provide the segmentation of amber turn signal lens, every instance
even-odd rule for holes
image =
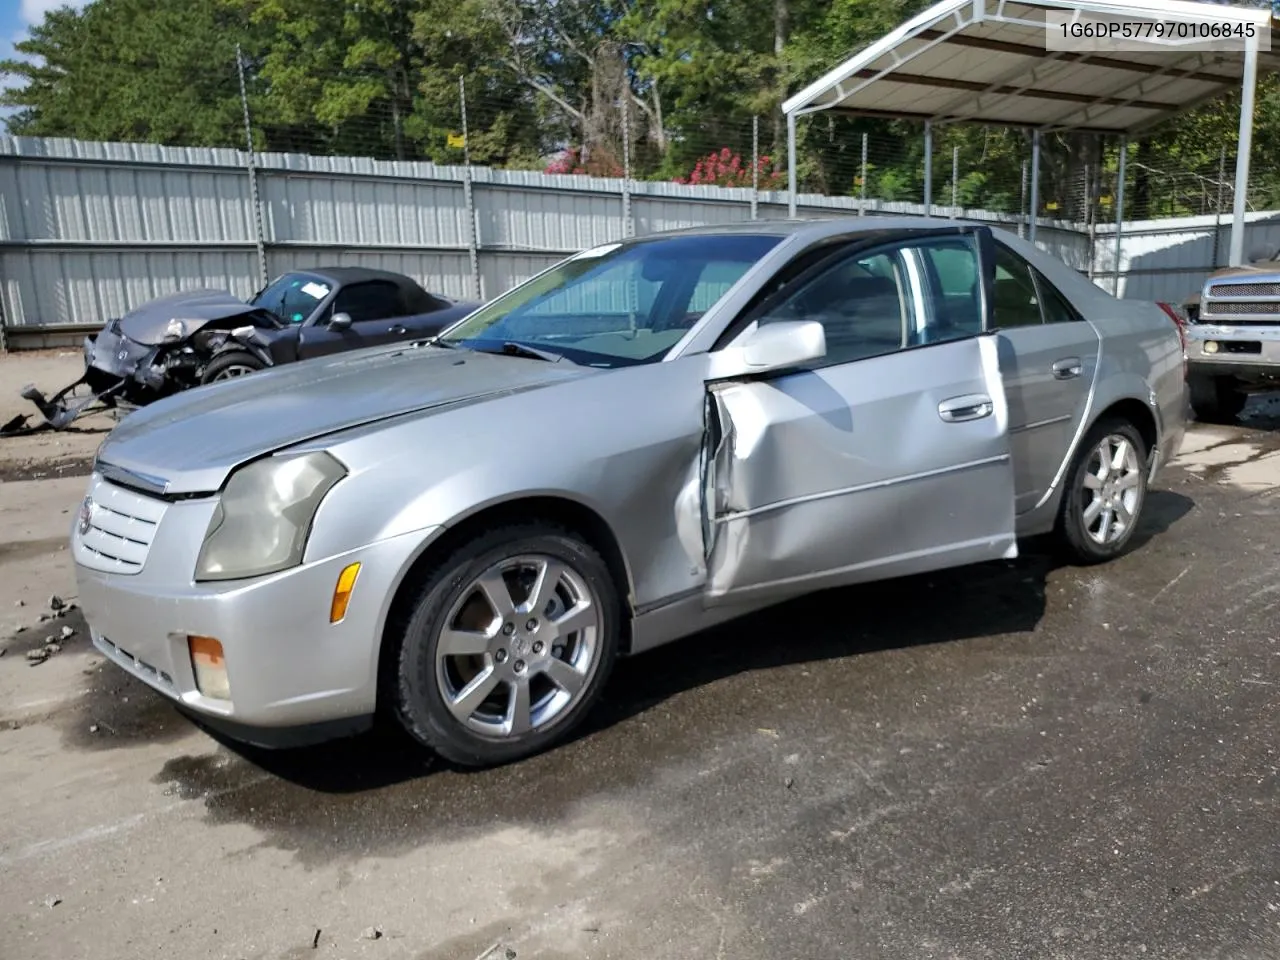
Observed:
[[[349,565],[341,572],[336,585],[331,604],[330,623],[340,623],[345,617],[351,596],[362,564],[357,562]]]
[[[207,697],[230,701],[229,682],[222,645],[216,638],[192,635],[187,638],[195,682],[200,693]]]

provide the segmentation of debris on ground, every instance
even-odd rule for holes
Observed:
[[[61,651],[61,645],[52,637],[48,637],[46,642],[42,647],[31,650],[26,654],[26,658],[32,667],[43,663]]]
[[[314,935],[312,943],[312,949],[318,949],[319,942],[322,931],[320,928],[317,928]]]

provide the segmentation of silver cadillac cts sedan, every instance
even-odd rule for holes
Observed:
[[[186,392],[131,413],[104,441],[71,536],[82,604],[98,650],[213,729],[254,744],[279,745],[354,733],[385,713],[436,753],[465,766],[501,764],[545,749],[568,735],[597,701],[616,660],[768,605],[820,589],[1017,556],[1018,537],[1054,531],[1075,562],[1101,562],[1124,552],[1140,521],[1149,482],[1180,446],[1187,403],[1179,331],[1157,304],[1118,300],[1028,242],[981,225],[930,219],[843,218],[820,221],[762,221],[654,235],[582,251],[509,291],[432,339],[317,359]]]

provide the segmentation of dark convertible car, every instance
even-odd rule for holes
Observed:
[[[480,304],[456,301],[424,291],[416,282],[399,273],[358,267],[333,267],[283,274],[255,296],[252,303],[281,319],[286,325],[276,330],[259,328],[257,339],[267,350],[266,354],[257,356],[263,367],[342,351],[435,335],[444,327],[475,309]],[[207,370],[204,382],[225,378],[226,358],[211,375]]]
[[[81,378],[48,399],[32,385],[25,388],[21,395],[35,403],[49,425],[60,430],[92,407],[139,406],[188,388],[252,373],[264,368],[358,348],[432,337],[479,306],[427,292],[411,278],[389,271],[357,267],[326,267],[283,273],[246,302],[225,291],[203,289],[185,291],[157,299],[107,323],[101,332],[84,339],[85,371]],[[27,416],[0,426],[0,433],[25,432]]]

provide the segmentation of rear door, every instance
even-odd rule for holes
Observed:
[[[1009,406],[1011,446],[1015,468],[1016,508],[1019,516],[1037,507],[1047,496],[1084,417],[1100,353],[1099,334],[1039,272],[1011,249],[996,243],[993,324],[1001,339],[1000,359]]]
[[[992,239],[987,228],[953,228],[837,250],[809,266],[739,321],[738,327],[792,320],[818,320],[826,328],[827,357],[803,370],[708,385],[704,499],[709,605],[785,597],[814,589],[1016,555],[1008,417],[994,334],[985,327]],[[966,259],[975,284],[965,297],[947,297],[939,279],[938,263]]]
[[[400,288],[390,281],[372,280],[349,284],[339,289],[323,316],[301,330],[299,348],[300,359],[384,344],[407,338],[409,330],[401,321],[405,311]],[[332,315],[346,312],[352,319],[351,327],[343,330],[331,330],[327,325]]]

